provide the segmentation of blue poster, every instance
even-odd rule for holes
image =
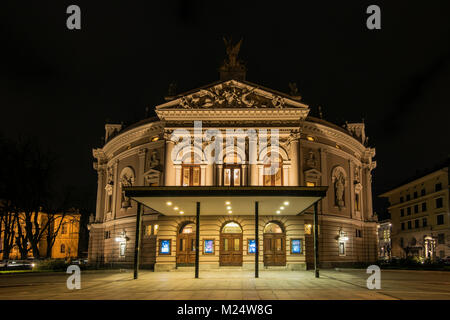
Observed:
[[[291,243],[292,253],[301,253],[302,251],[301,240],[299,239],[294,239],[296,240],[291,240]]]
[[[256,243],[254,239],[249,239],[248,242],[248,253],[256,253]]]
[[[213,240],[204,240],[204,253],[214,253],[213,242]]]
[[[170,240],[161,240],[161,242],[160,253],[165,254],[170,254]]]

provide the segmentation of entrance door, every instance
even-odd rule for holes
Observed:
[[[195,265],[195,245],[196,235],[193,231],[195,230],[195,224],[188,224],[180,232],[177,237],[177,265],[184,266]]]
[[[286,239],[285,234],[280,226],[276,223],[271,222],[267,224],[264,230],[264,236],[263,240],[264,248],[264,254],[263,258],[265,266],[286,266]]]
[[[220,240],[220,260],[219,262],[220,266],[242,266],[243,255],[242,252],[242,229],[238,224],[234,222],[230,222],[225,225],[222,229]]]

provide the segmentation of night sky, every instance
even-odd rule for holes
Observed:
[[[0,61],[0,132],[13,139],[20,134],[33,135],[60,155],[66,166],[60,180],[96,193],[96,173],[92,167],[92,148],[101,147],[105,121],[131,123],[145,117],[145,110],[163,102],[170,82],[176,81],[179,93],[219,80],[218,68],[226,56],[222,36],[232,36],[235,42],[244,37],[239,57],[248,65],[247,80],[271,88],[289,93],[288,82],[296,82],[304,102],[311,106],[311,115],[317,115],[317,106],[321,106],[326,120],[339,124],[364,120],[370,146],[375,147],[378,166],[374,172],[374,195],[445,159],[450,151],[449,129],[450,47],[450,1],[423,1],[414,4],[410,1],[296,1],[289,2],[205,1],[146,2],[122,1],[118,4],[74,1],[44,1],[3,3],[0,12],[1,51],[4,55]],[[366,29],[366,7],[371,4],[380,5],[382,14],[382,29],[373,31]],[[81,30],[74,31],[66,29],[66,7],[71,4],[78,4],[82,10]]]

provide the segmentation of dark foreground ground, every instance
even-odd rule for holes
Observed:
[[[161,272],[141,271],[138,280],[133,280],[133,274],[129,271],[81,271],[81,289],[69,290],[66,284],[69,274],[63,273],[38,273],[4,274],[0,275],[0,299],[138,299],[190,300],[223,299],[237,300],[258,299],[266,300],[287,299],[304,300],[327,299],[333,300],[342,299],[375,300],[384,299],[450,299],[450,272],[426,271],[381,270],[381,289],[368,290],[366,284],[368,276],[365,270],[353,269],[343,269],[339,270],[321,270],[321,279],[316,279],[311,271],[260,271],[260,278],[254,279],[252,271],[236,271],[232,270],[200,272],[200,279],[194,279],[193,272]]]

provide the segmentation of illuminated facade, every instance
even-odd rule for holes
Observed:
[[[345,128],[308,115],[310,108],[296,94],[288,95],[240,79],[223,77],[220,81],[183,94],[174,95],[156,108],[157,118],[145,119],[127,127],[117,124],[106,124],[105,145],[93,150],[94,166],[98,174],[97,205],[95,220],[90,225],[89,261],[94,264],[133,265],[137,204],[125,196],[123,186],[229,186],[329,186],[328,195],[319,205],[320,245],[321,266],[341,265],[377,261],[376,219],[372,211],[371,173],[377,164],[372,160],[375,150],[366,146],[364,123],[347,124]],[[167,216],[149,208],[144,209],[140,266],[163,270],[192,265],[195,254],[195,218],[184,215],[183,208],[176,203],[170,203],[178,216]],[[250,269],[253,264],[254,237],[253,214],[236,215],[233,211],[233,198],[230,205],[223,204],[223,215],[203,217],[200,224],[200,268],[218,268],[222,266],[239,266]],[[260,217],[260,238],[261,266],[291,269],[304,269],[313,262],[313,245],[311,232],[312,218],[311,209],[299,216],[286,216],[281,208],[270,216]],[[224,146],[214,154],[218,161],[211,163],[204,157],[212,141],[202,141],[187,152],[178,151],[179,140],[173,141],[172,137],[177,128],[187,131],[190,138],[195,136],[194,121],[201,121],[200,136],[208,136],[207,130],[219,130],[225,143],[227,130],[235,130],[234,147]],[[261,132],[267,130],[277,129],[279,148],[275,151],[262,140]],[[265,174],[270,162],[276,162],[279,169],[272,174]]]
[[[380,195],[389,199],[389,211],[391,215],[392,225],[392,256],[397,257],[415,256],[425,259],[431,259],[442,258],[450,256],[450,233],[449,210],[449,187],[448,164],[439,169],[420,177]]]

